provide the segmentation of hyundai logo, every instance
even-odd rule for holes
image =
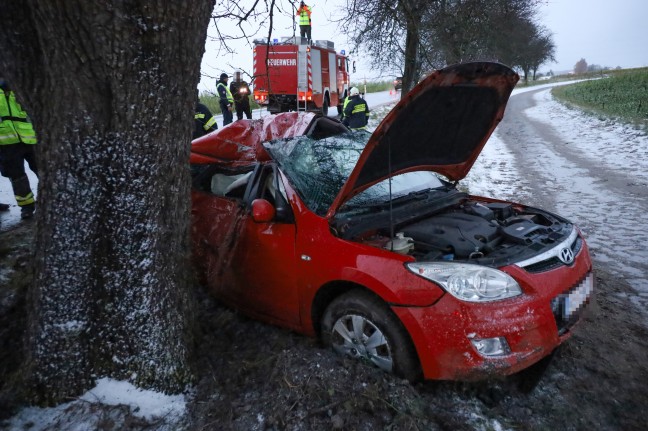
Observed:
[[[569,265],[574,262],[574,256],[573,251],[569,248],[563,248],[560,252],[558,256],[559,260],[564,263],[564,264]]]

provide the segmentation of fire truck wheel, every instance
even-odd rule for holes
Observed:
[[[328,116],[329,101],[327,96],[326,98],[325,96],[321,110],[323,115],[326,116]]]

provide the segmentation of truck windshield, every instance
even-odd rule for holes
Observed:
[[[324,139],[315,140],[307,136],[275,141],[265,144],[267,149],[285,174],[308,208],[320,216],[324,216],[353,170],[370,136],[368,133],[346,133]],[[392,177],[391,192],[392,199],[414,192],[444,186],[433,172],[416,171]],[[380,204],[389,200],[389,180],[383,180],[362,192],[350,200],[345,206],[355,208],[359,206]]]

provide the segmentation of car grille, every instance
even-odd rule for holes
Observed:
[[[539,273],[549,271],[560,267],[566,265],[555,256],[550,258],[533,264],[528,266],[524,267],[524,270],[530,273]],[[572,249],[574,256],[577,256],[583,245],[583,241],[578,235],[573,242],[570,247]]]

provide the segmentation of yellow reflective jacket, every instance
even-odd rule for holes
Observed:
[[[28,118],[27,114],[16,100],[15,95],[13,91],[6,91],[0,88],[0,115],[1,119],[0,126],[0,145],[8,145],[20,143],[33,144],[37,143],[36,135],[32,125]]]

